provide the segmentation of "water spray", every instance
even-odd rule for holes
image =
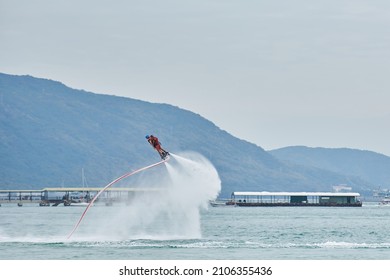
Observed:
[[[166,159],[156,163],[127,173],[119,177],[111,182],[107,185],[101,190],[97,193],[87,206],[80,218],[71,232],[68,236],[67,239],[69,239],[77,229],[79,226],[84,217],[90,208],[96,200],[103,192],[116,183],[122,180],[135,174],[151,168],[155,167],[164,163],[168,161],[169,157],[166,158]]]
[[[105,223],[105,227],[94,227],[93,234],[102,234],[104,238],[137,239],[153,239],[157,240],[176,239],[186,239],[201,238],[202,233],[201,226],[201,209],[207,210],[210,200],[215,200],[221,189],[221,182],[217,171],[210,161],[197,152],[184,152],[179,155],[171,153],[169,162],[163,161],[123,175],[106,186],[97,194],[87,207],[68,238],[70,238],[81,222],[89,208],[101,193],[114,184],[127,177],[165,162],[165,171],[154,174],[149,172],[138,178],[136,183],[140,189],[152,186],[158,188],[158,192],[137,192],[130,203],[115,209],[115,214],[111,215],[107,221],[102,215],[102,220],[94,221],[98,223]]]

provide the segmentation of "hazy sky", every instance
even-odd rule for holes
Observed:
[[[198,113],[237,137],[254,143],[268,150],[291,145],[305,145],[313,147],[346,147],[370,150],[390,155],[390,1],[386,0],[284,0],[213,0],[175,1],[149,0],[65,1],[43,0],[0,0],[0,72],[12,74],[24,74],[61,81],[71,87],[101,93],[130,97],[153,102],[168,103]]]

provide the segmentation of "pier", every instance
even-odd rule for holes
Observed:
[[[69,206],[87,205],[102,188],[84,187],[76,187],[74,188],[46,188],[39,190],[0,190],[0,205],[5,204],[14,203],[20,206],[27,203],[35,203],[41,206],[56,206],[60,205]],[[159,188],[111,188],[102,193],[94,203],[103,203],[108,206],[117,203],[130,203],[138,195],[148,192],[157,192],[162,190]]]

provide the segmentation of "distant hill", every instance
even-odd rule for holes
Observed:
[[[221,197],[230,197],[231,191],[242,190],[258,191],[263,190],[275,191],[292,190],[328,191],[333,184],[347,183],[353,186],[355,191],[369,190],[370,184],[354,176],[346,176],[340,173],[311,166],[286,163],[258,146],[230,135],[199,115],[168,104],[158,104],[133,99],[94,93],[72,89],[59,82],[27,76],[19,76],[0,74],[0,188],[34,188],[68,186],[81,186],[81,169],[84,169],[90,186],[102,187],[111,180],[132,169],[156,162],[159,158],[146,142],[144,138],[145,134],[156,134],[167,150],[176,153],[190,150],[199,152],[209,159],[216,167],[220,175],[222,183]]]
[[[377,186],[388,187],[390,186],[390,157],[370,151],[345,148],[312,148],[301,146],[293,146],[269,151],[269,152],[277,158],[283,161],[287,161],[296,164],[318,168],[342,174],[359,177],[363,180],[371,183]]]

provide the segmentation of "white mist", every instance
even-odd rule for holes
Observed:
[[[97,221],[100,225],[94,235],[98,234],[101,238],[118,239],[186,239],[201,237],[201,210],[207,208],[209,200],[215,199],[221,190],[221,181],[215,168],[208,160],[201,155],[193,152],[189,152],[180,155],[172,154],[170,160],[163,166],[158,167],[158,172],[145,172],[136,179],[140,190],[150,188],[159,190],[155,191],[137,192],[128,206],[114,207],[108,210],[110,217],[104,217],[102,213]]]

